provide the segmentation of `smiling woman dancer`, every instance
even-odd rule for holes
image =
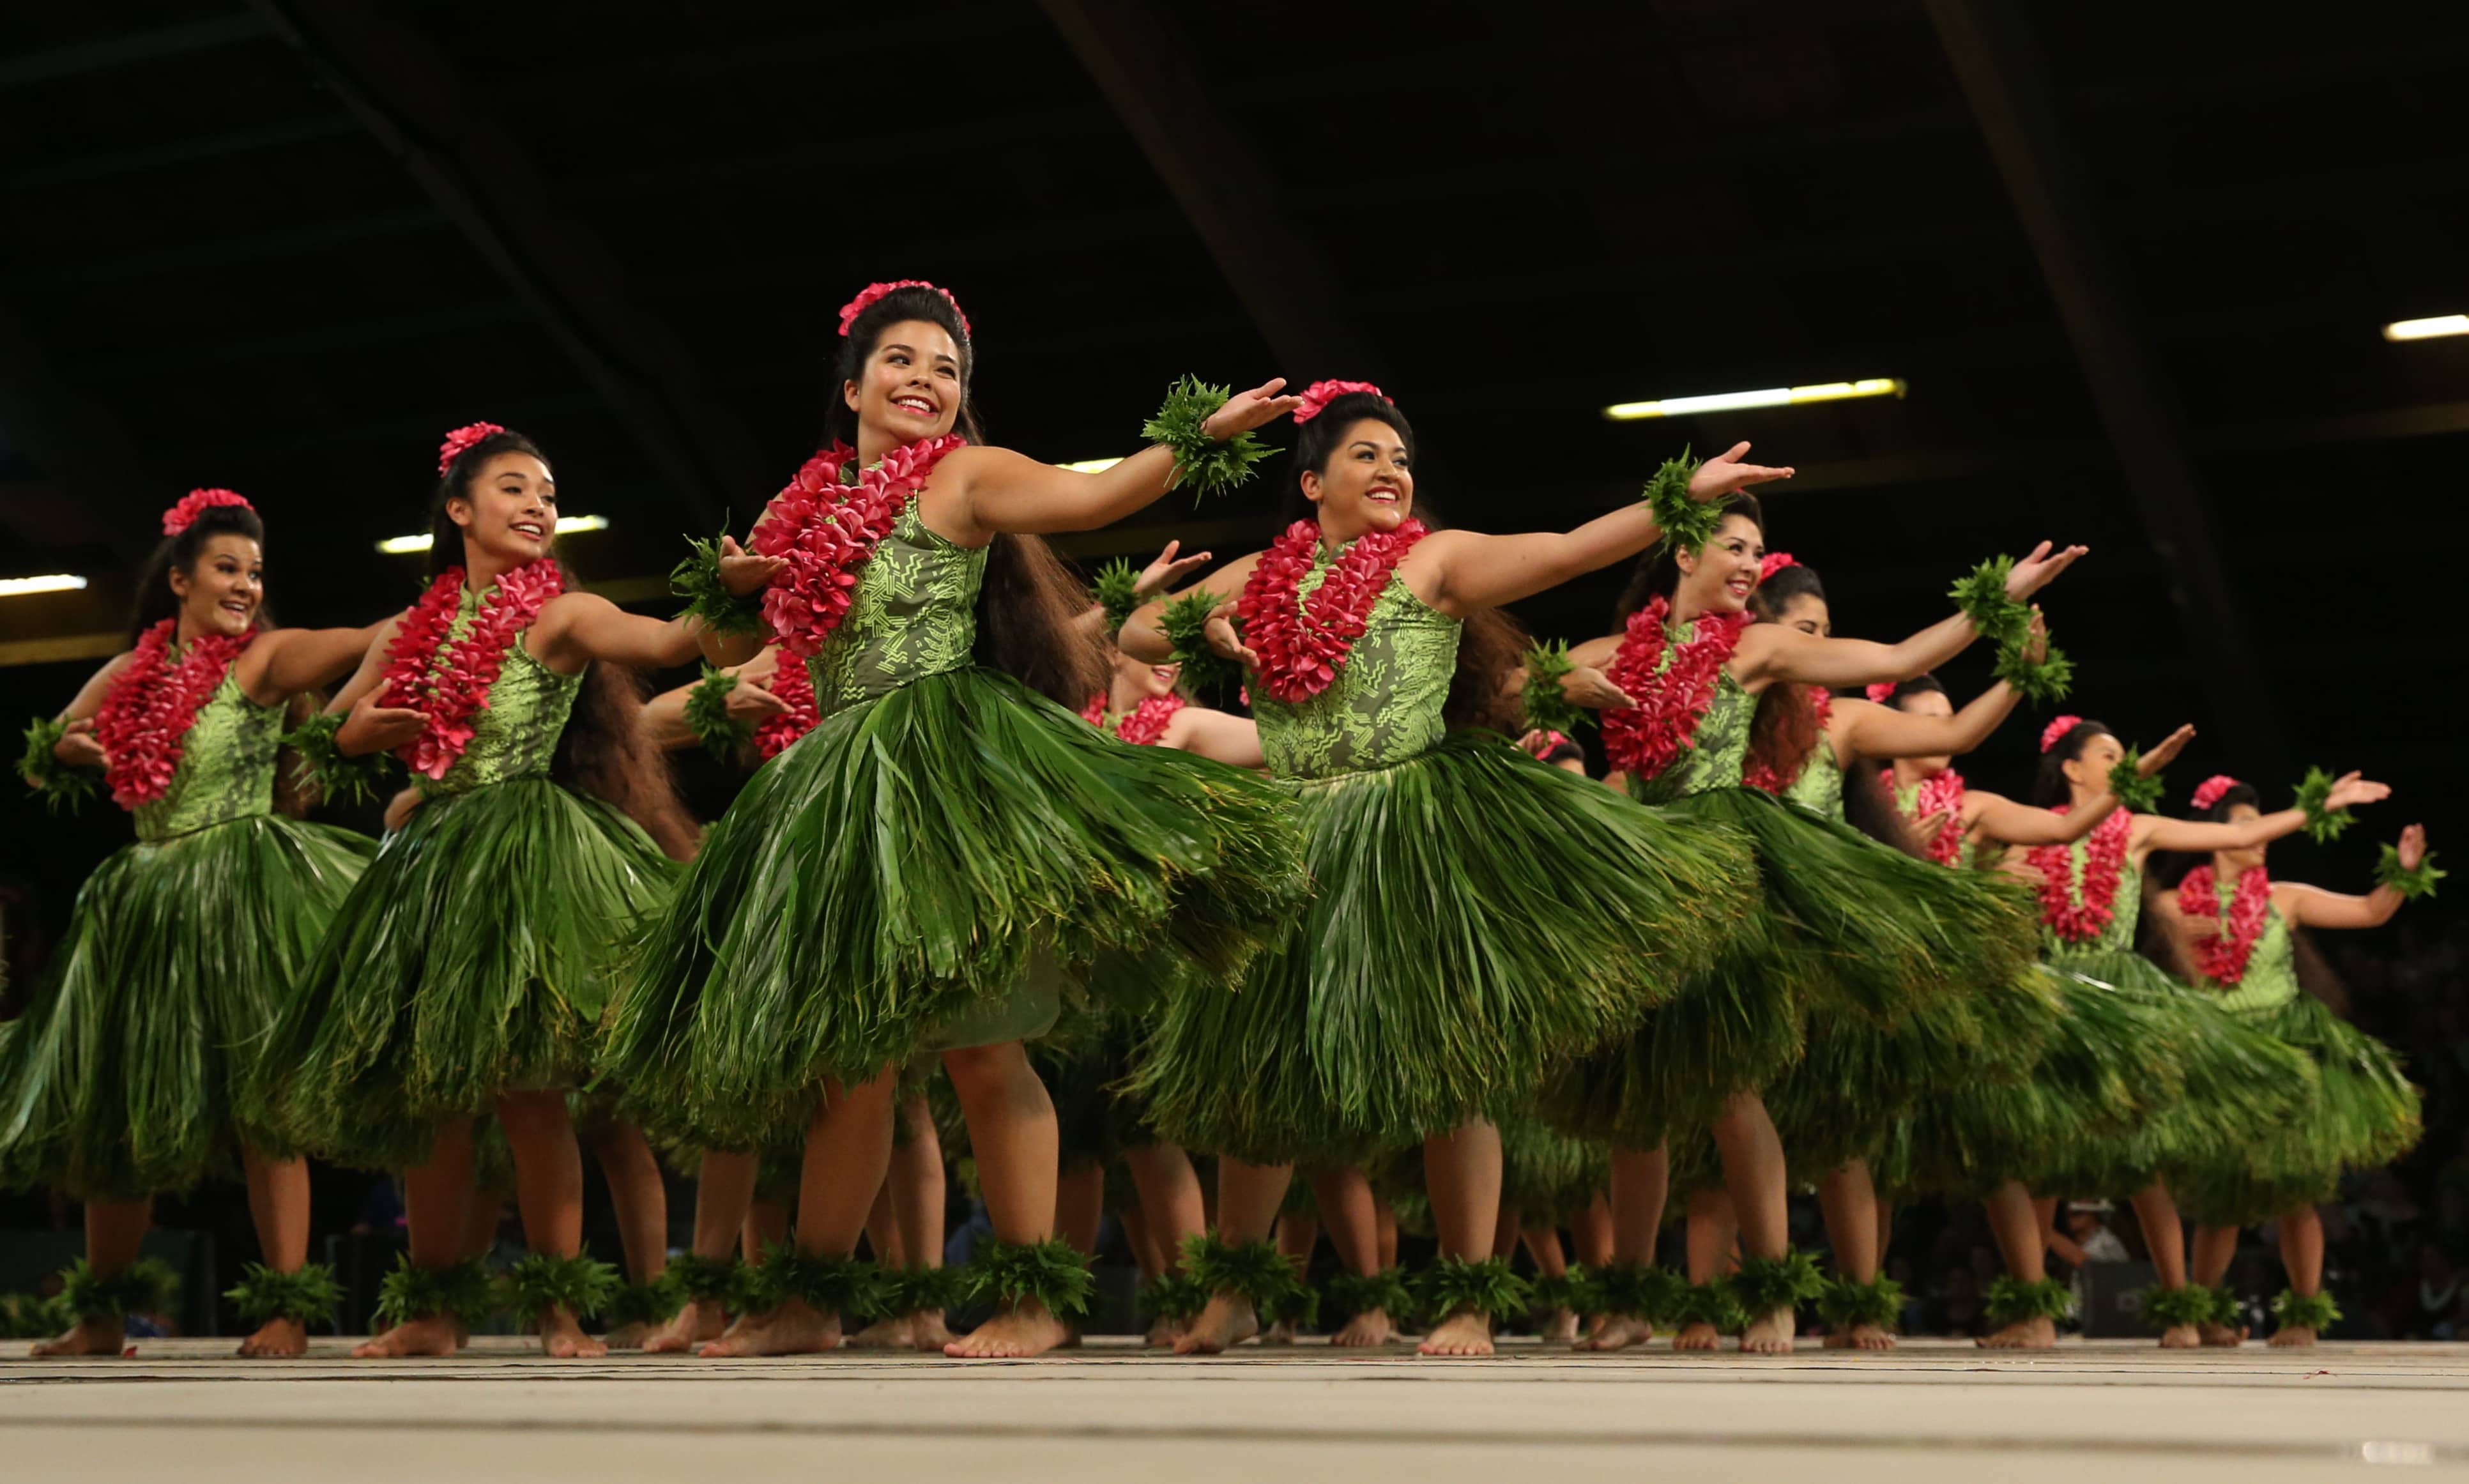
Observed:
[[[151,1197],[243,1168],[263,1256],[232,1297],[257,1329],[241,1347],[242,1356],[302,1355],[308,1323],[327,1319],[342,1295],[325,1267],[304,1262],[310,1234],[308,1167],[279,1136],[240,1113],[236,1093],[261,1040],[375,846],[363,837],[280,814],[275,762],[285,708],[298,695],[346,673],[367,648],[374,630],[261,630],[265,527],[248,501],[227,490],[197,490],[164,514],[162,541],[142,582],[132,647],[104,664],[56,720],[32,727],[22,772],[51,797],[76,799],[101,785],[134,817],[138,840],[108,858],[80,891],[70,925],[21,1019],[0,1029],[0,1187],[51,1187],[83,1202],[88,1252],[67,1286],[77,1327],[35,1349],[36,1355],[118,1355],[137,1287],[129,1270],[150,1222]]]
[[[381,774],[389,751],[408,765],[424,800],[383,847],[335,918],[299,994],[270,1037],[263,1089],[270,1119],[309,1148],[346,1164],[405,1170],[410,1253],[385,1284],[382,1309],[395,1327],[355,1353],[365,1356],[451,1355],[458,1315],[487,1305],[478,1264],[464,1260],[475,1116],[495,1109],[509,1139],[529,1254],[513,1272],[517,1305],[553,1356],[603,1354],[578,1322],[614,1287],[614,1272],[581,1256],[582,1167],[565,1098],[584,1073],[615,934],[658,904],[673,870],[637,817],[689,832],[664,764],[639,726],[640,698],[625,666],[674,666],[698,653],[698,624],[631,616],[602,598],[570,590],[551,548],[559,495],[549,462],[530,439],[489,423],[449,434],[432,504],[431,586],[417,604],[388,623],[358,673],[300,740],[329,777]],[[729,580],[750,590],[766,564],[737,557]]]
[[[1322,382],[1298,412],[1297,492],[1314,510],[1270,547],[1211,573],[1178,608],[1216,608],[1208,625],[1215,652],[1249,665],[1256,716],[1272,775],[1304,810],[1317,896],[1305,919],[1258,962],[1238,992],[1188,985],[1171,1000],[1142,1076],[1160,1126],[1188,1146],[1221,1153],[1217,1240],[1196,1245],[1192,1270],[1214,1293],[1176,1348],[1185,1353],[1219,1351],[1257,1331],[1259,1308],[1292,1284],[1292,1269],[1268,1241],[1295,1160],[1350,1164],[1375,1150],[1421,1143],[1441,1250],[1425,1297],[1436,1319],[1424,1354],[1489,1355],[1491,1320],[1524,1310],[1522,1287],[1492,1254],[1503,1162],[1491,1113],[1525,1104],[1554,1064],[1630,1022],[1722,943],[1745,864],[1730,835],[1645,811],[1500,739],[1446,730],[1453,681],[1494,697],[1516,655],[1460,640],[1471,618],[1630,555],[1655,540],[1674,512],[1790,473],[1740,462],[1747,444],[1695,469],[1668,464],[1641,502],[1564,533],[1497,536],[1427,528],[1415,520],[1414,433],[1402,411],[1369,383]],[[1158,661],[1176,648],[1151,604],[1122,629],[1126,652]]]
[[[980,1244],[978,1282],[1001,1311],[946,1353],[967,1356],[1034,1356],[1060,1342],[1091,1282],[1080,1256],[1051,1239],[1058,1160],[1054,1110],[1022,1046],[1054,1020],[1060,985],[1110,949],[1188,959],[1202,975],[1231,976],[1304,893],[1296,841],[1277,795],[1251,776],[1190,755],[1109,740],[1050,697],[1083,698],[1096,684],[1096,650],[1075,625],[1086,592],[1030,533],[1095,528],[1153,502],[1179,481],[1206,492],[1235,482],[1260,452],[1245,434],[1294,406],[1278,381],[1230,398],[1185,383],[1146,430],[1152,446],[1097,474],[1080,475],[972,441],[975,340],[955,300],[930,284],[873,284],[847,306],[826,426],[835,439],[771,505],[751,544],[785,564],[748,630],[769,630],[809,668],[820,721],[755,775],[707,839],[673,905],[641,948],[611,1027],[610,1063],[647,1120],[714,1148],[751,1148],[805,1131],[805,1171],[794,1252],[776,1276],[776,1304],[738,1336],[750,1354],[830,1349],[864,1280],[851,1256],[888,1160],[897,1070],[918,1050],[939,1051],[962,1103],[996,1241]]]

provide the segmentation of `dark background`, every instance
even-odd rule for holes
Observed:
[[[2399,792],[2337,847],[2279,846],[2276,874],[2363,890],[2378,842],[2423,819],[2441,847],[2462,837],[2445,681],[2447,586],[2469,531],[2453,499],[2469,420],[2469,338],[2387,344],[2385,320],[2469,311],[2457,223],[2469,209],[2457,81],[2469,33],[2456,7],[2232,8],[2077,0],[1655,0],[1639,5],[1227,11],[1062,0],[960,0],[923,12],[773,3],[372,4],[347,0],[13,6],[0,27],[0,573],[84,572],[86,594],[0,600],[0,710],[50,712],[109,649],[160,510],[194,485],[237,487],[268,515],[270,597],[287,622],[363,623],[413,596],[417,558],[379,556],[378,537],[418,530],[441,433],[481,417],[531,431],[556,457],[566,512],[611,518],[562,554],[617,598],[653,604],[683,534],[744,524],[813,444],[838,307],[867,280],[922,276],[952,287],[979,328],[981,403],[996,441],[1056,461],[1124,452],[1170,377],[1375,379],[1416,417],[1427,453],[1420,497],[1476,529],[1561,527],[1614,506],[1668,453],[1742,439],[1804,473],[1771,500],[1772,539],[1829,576],[1837,633],[1890,638],[1943,614],[1945,587],[1979,558],[2048,537],[2095,548],[2046,600],[2082,679],[2069,706],[2147,742],[2189,719],[2204,735],[2173,775],[2170,808],[2213,771],[2257,779],[2273,802],[2305,764],[2363,768]],[[2359,1014],[2437,1070],[2460,1059],[2456,892],[2340,946],[2344,962],[2439,965]],[[86,870],[128,833],[112,810],[54,822],[12,796],[1,816],[19,971]],[[1176,533],[1232,556],[1267,536],[1276,480],[1197,513],[1173,497],[1120,527],[1066,542],[1075,557],[1146,553]],[[1619,401],[1867,377],[1906,378],[1908,397],[1615,426],[1597,409]],[[1604,633],[1617,569],[1521,606],[1543,634]],[[2021,719],[1965,769],[1981,785],[2020,792],[2040,722]]]

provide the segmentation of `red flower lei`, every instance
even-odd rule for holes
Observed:
[[[109,687],[95,717],[95,736],[107,756],[105,775],[115,803],[129,810],[160,800],[169,789],[184,752],[184,740],[199,708],[213,697],[233,660],[257,637],[255,627],[236,638],[212,633],[198,637],[175,664],[169,662],[177,619],[167,618],[150,627],[138,640],[130,661]]]
[[[1313,568],[1320,545],[1321,529],[1312,520],[1294,522],[1259,558],[1239,597],[1237,607],[1246,644],[1258,656],[1259,683],[1272,697],[1293,705],[1306,701],[1331,684],[1400,561],[1428,532],[1421,522],[1410,519],[1391,532],[1368,532],[1347,545],[1308,600],[1296,598],[1299,583]]]
[[[1188,704],[1179,694],[1146,697],[1135,708],[1119,719],[1112,730],[1116,738],[1133,745],[1145,746],[1158,744],[1172,717]],[[1108,696],[1102,692],[1093,696],[1080,714],[1084,720],[1096,726],[1104,728]]]
[[[956,434],[912,443],[892,451],[878,466],[862,471],[854,486],[842,483],[842,469],[857,455],[847,444],[838,444],[807,460],[790,483],[773,499],[750,542],[754,555],[787,558],[789,568],[773,578],[763,597],[763,615],[779,638],[785,661],[805,659],[819,652],[847,614],[863,568],[940,458],[967,441]]]
[[[2087,839],[2079,902],[2069,889],[2074,877],[2072,846],[2056,845],[2034,847],[2026,857],[2039,874],[2043,925],[2064,941],[2078,943],[2096,940],[2115,916],[2114,903],[2121,883],[2133,816],[2121,807],[2094,828]],[[2071,806],[2062,804],[2050,812],[2065,814]]]
[[[1964,835],[1962,809],[1967,790],[1963,777],[1950,767],[1922,781],[1913,791],[1912,806],[1904,812],[1904,819],[1916,823],[1936,814],[1944,820],[1934,836],[1925,844],[1930,860],[1948,866],[1959,865]],[[1881,772],[1890,797],[1899,795],[1890,766]]]
[[[777,755],[818,725],[820,713],[806,662],[784,655],[775,673],[766,687],[791,708],[785,713],[772,715],[756,726],[753,741],[758,754],[766,760]]]
[[[2179,910],[2190,918],[2213,921],[2216,932],[2199,949],[2199,969],[2204,978],[2217,985],[2231,985],[2241,983],[2253,949],[2268,925],[2271,888],[2268,873],[2260,868],[2250,869],[2240,874],[2226,914],[2221,907],[2213,867],[2207,864],[2196,867],[2182,881],[2178,893]]]
[[[1607,679],[1640,705],[1604,711],[1600,722],[1607,757],[1614,768],[1643,778],[1656,778],[1684,757],[1694,745],[1695,734],[1712,702],[1723,669],[1751,620],[1748,613],[1700,614],[1694,622],[1690,638],[1673,645],[1665,628],[1670,603],[1660,597],[1630,616],[1621,645],[1605,671]],[[1660,663],[1669,649],[1671,664]]]
[[[1781,797],[1798,778],[1783,778],[1765,759],[1753,756],[1744,772],[1743,786],[1759,789]],[[1831,718],[1832,694],[1825,686],[1809,686],[1816,728],[1820,734],[1812,747],[1823,747],[1831,745],[1822,734]],[[1805,769],[1809,759],[1805,754],[1801,762]]]
[[[442,779],[465,752],[474,734],[473,713],[486,707],[508,649],[536,619],[543,605],[563,591],[564,573],[553,559],[539,559],[504,573],[482,598],[477,614],[460,640],[444,647],[458,612],[467,573],[460,566],[443,572],[403,619],[387,650],[386,699],[388,705],[424,710],[428,720],[420,735],[396,753],[415,775]]]

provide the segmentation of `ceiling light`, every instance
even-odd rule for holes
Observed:
[[[51,574],[26,577],[0,579],[0,597],[82,590],[89,586],[86,577],[69,574]]]
[[[378,550],[389,554],[403,554],[427,551],[433,543],[431,535],[424,533],[419,535],[389,538],[377,543]],[[562,535],[608,529],[609,522],[605,516],[559,517],[555,526],[556,534]]]
[[[1068,471],[1084,474],[1095,474],[1110,468],[1121,462],[1121,457],[1103,458],[1063,463],[1057,466]]]
[[[1858,381],[1674,398],[1611,406],[1603,410],[1609,420],[1622,421],[1690,415],[1700,413],[1885,396],[1903,397],[1907,385],[1900,379],[1871,379]]]
[[[2445,336],[2469,335],[2469,314],[2454,314],[2391,322],[2383,327],[2383,336],[2388,341],[2404,341]]]

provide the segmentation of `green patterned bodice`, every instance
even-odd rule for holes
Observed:
[[[2238,984],[2220,990],[2220,1004],[2225,1009],[2252,1014],[2272,1010],[2295,1001],[2302,990],[2296,974],[2294,937],[2286,920],[2274,906],[2268,908],[2265,927],[2249,956],[2245,972]],[[2220,911],[2225,920],[2234,891],[2234,882],[2220,886]]]
[[[2129,953],[2134,952],[2141,902],[2140,870],[2130,849],[2121,862],[2117,888],[2111,904],[2113,916],[2096,939],[2082,942],[2063,941],[2044,924],[2042,930],[2044,958],[2057,959],[2072,954],[2108,953]],[[2080,902],[2090,840],[2088,836],[2068,846],[2069,896]]]
[[[986,563],[986,548],[960,547],[932,531],[923,522],[913,495],[862,569],[848,614],[809,663],[819,716],[826,716],[927,678],[969,665],[975,639],[975,604]]]
[[[524,641],[529,629],[518,633],[508,646],[499,675],[489,690],[486,706],[474,710],[471,719],[475,732],[465,751],[441,780],[416,779],[424,797],[452,796],[518,777],[547,773],[582,684],[583,675],[561,675],[531,656]],[[477,613],[479,598],[467,586],[448,638],[438,649],[441,656],[461,638]]]
[[[1692,750],[1661,776],[1650,780],[1629,775],[1628,785],[1633,797],[1648,802],[1663,802],[1718,789],[1742,786],[1757,699],[1744,689],[1726,667],[1720,671],[1716,689],[1693,737]],[[1686,638],[1688,631],[1681,631],[1664,652],[1662,664],[1668,668],[1678,642]]]
[[[1271,774],[1282,777],[1314,778],[1390,766],[1416,757],[1440,743],[1446,728],[1442,715],[1455,671],[1462,624],[1419,600],[1394,571],[1334,680],[1323,692],[1301,704],[1281,703],[1257,686],[1252,695],[1260,744]],[[1324,549],[1298,587],[1298,600],[1319,589],[1337,554]]]
[[[1831,820],[1840,821],[1845,818],[1844,798],[1844,775],[1832,735],[1822,729],[1807,759],[1784,797]]]
[[[238,684],[235,666],[228,668],[211,699],[198,709],[183,741],[181,757],[164,797],[132,811],[138,839],[151,841],[186,834],[213,825],[270,812],[283,706],[260,707],[249,699]]]

